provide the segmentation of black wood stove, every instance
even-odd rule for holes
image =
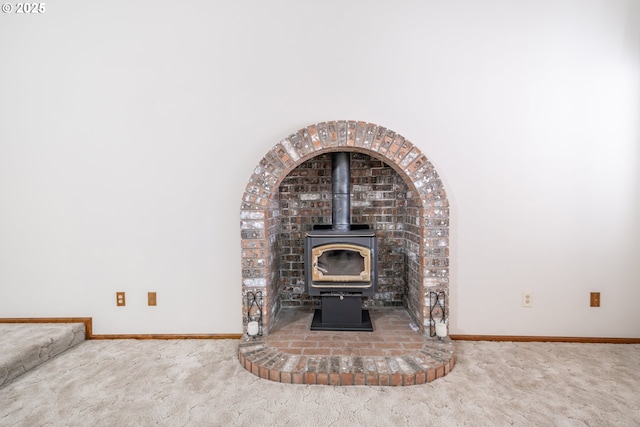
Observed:
[[[344,151],[332,154],[332,224],[316,227],[305,236],[305,278],[309,295],[321,297],[321,308],[315,311],[311,329],[318,330],[372,331],[373,327],[368,310],[362,310],[362,297],[373,297],[377,283],[377,238],[375,233],[368,225],[350,224],[350,155]]]

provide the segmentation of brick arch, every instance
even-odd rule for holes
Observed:
[[[255,168],[243,195],[240,216],[241,223],[243,323],[246,327],[249,310],[256,310],[248,304],[247,293],[260,291],[262,298],[263,332],[268,333],[272,320],[279,309],[278,296],[280,260],[278,246],[279,217],[278,186],[292,170],[307,160],[324,153],[335,151],[360,152],[379,159],[396,171],[406,183],[414,200],[415,209],[407,228],[406,248],[410,274],[407,303],[410,314],[421,328],[429,317],[430,308],[434,303],[430,291],[448,293],[449,281],[449,206],[447,197],[440,178],[428,158],[412,143],[392,130],[370,123],[358,121],[332,121],[313,124],[297,131],[275,145],[264,157]],[[448,297],[445,314],[448,319]]]

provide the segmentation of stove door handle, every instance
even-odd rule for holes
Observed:
[[[327,274],[328,272],[329,271],[325,269],[318,266],[317,263],[314,262],[313,265],[314,268],[319,271],[323,273],[323,274]]]

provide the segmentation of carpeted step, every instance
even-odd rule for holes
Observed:
[[[0,388],[24,373],[84,341],[85,337],[85,323],[0,323]]]

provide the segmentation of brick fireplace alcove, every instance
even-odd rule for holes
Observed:
[[[435,304],[431,292],[444,292],[447,296],[444,315],[448,322],[449,252],[449,205],[443,186],[432,164],[418,148],[396,132],[371,123],[351,121],[335,121],[314,124],[299,130],[275,145],[264,157],[255,169],[243,195],[241,213],[243,323],[246,327],[249,311],[256,309],[248,303],[247,293],[261,292],[263,334],[267,335],[280,308],[284,305],[313,304],[313,300],[304,296],[301,253],[294,249],[314,222],[323,222],[326,210],[331,210],[331,200],[323,197],[323,186],[328,185],[324,173],[327,154],[336,151],[350,152],[355,158],[356,167],[373,175],[376,183],[392,186],[393,197],[387,197],[383,187],[371,185],[356,172],[352,180],[355,217],[371,224],[380,240],[382,281],[375,297],[364,302],[369,307],[401,305],[406,307],[414,323],[428,336],[429,312]],[[295,206],[283,193],[289,188],[299,188]],[[440,319],[442,313],[436,305],[434,312]]]

